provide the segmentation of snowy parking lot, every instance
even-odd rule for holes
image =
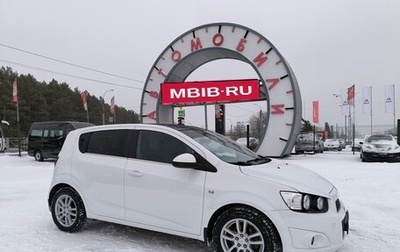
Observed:
[[[173,252],[204,252],[209,251],[201,241],[193,240],[119,225],[96,221],[91,223],[81,232],[70,234],[59,231],[53,223],[46,201],[54,163],[50,161],[38,162],[24,153],[21,157],[14,154],[2,153],[0,157],[0,251],[94,251]],[[400,251],[400,213],[400,163],[362,163],[359,158],[358,153],[353,154],[348,148],[339,152],[327,151],[321,154],[310,154],[294,155],[284,159],[288,162],[298,164],[316,172],[330,180],[338,188],[340,196],[350,213],[350,232],[339,252],[390,252]]]

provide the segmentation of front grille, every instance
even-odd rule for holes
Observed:
[[[341,203],[339,199],[338,198],[335,202],[337,211],[338,213],[341,207]]]
[[[349,231],[349,213],[350,212],[346,211],[344,219],[342,221],[342,237],[344,238],[346,232],[348,235]]]

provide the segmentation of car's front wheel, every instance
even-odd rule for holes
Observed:
[[[247,207],[234,207],[226,211],[218,217],[214,225],[213,234],[213,244],[215,251],[220,252],[233,251],[244,252],[248,251],[259,252],[278,252],[282,251],[282,246],[280,237],[273,223],[264,215],[258,211]]]
[[[35,150],[34,156],[36,161],[43,161],[43,157],[41,151],[37,150],[36,152]]]
[[[85,208],[83,202],[81,198],[77,192],[71,188],[66,187],[59,190],[52,199],[51,210],[53,220],[56,225],[60,230],[71,233],[79,231],[86,225],[87,221],[86,213]]]

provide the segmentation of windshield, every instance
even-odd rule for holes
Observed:
[[[334,139],[326,139],[325,142],[337,142],[340,140]]]
[[[180,131],[193,139],[211,152],[219,158],[224,161],[232,164],[245,165],[250,165],[268,162],[270,161],[270,159],[259,155],[245,147],[240,145],[236,143],[232,140],[222,135],[209,131],[202,129],[189,128]]]
[[[312,140],[314,139],[314,135],[312,133],[308,133],[306,134],[300,134],[297,139],[299,141],[305,141]],[[316,137],[315,137],[316,139],[318,138]]]
[[[368,139],[368,143],[380,141],[392,141],[393,139],[394,138],[390,135],[371,135]]]

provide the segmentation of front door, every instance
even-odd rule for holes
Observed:
[[[174,157],[183,153],[193,153],[193,150],[181,141],[170,135],[164,133],[152,131],[139,131],[135,157],[128,160],[126,168],[125,181],[125,214],[126,220],[150,226],[187,233],[199,235],[201,231],[201,225],[204,194],[204,185],[207,172],[191,169],[173,167],[171,162]]]

